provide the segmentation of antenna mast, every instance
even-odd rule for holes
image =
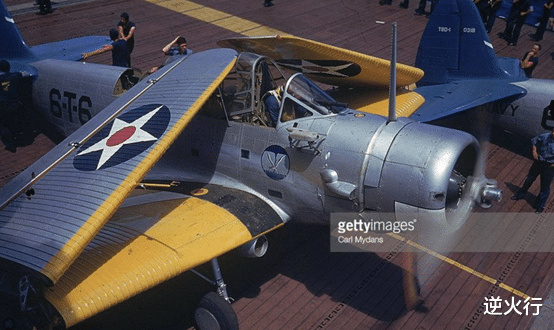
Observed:
[[[389,89],[389,101],[388,122],[392,122],[396,121],[396,66],[397,58],[396,60],[397,52],[396,48],[397,44],[397,23],[393,21],[392,25],[391,48],[390,78]]]

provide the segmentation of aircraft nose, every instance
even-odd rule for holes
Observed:
[[[483,174],[481,163],[481,149],[476,139],[467,133],[451,129],[413,122],[401,128],[387,148],[386,156],[380,161],[371,160],[364,180],[364,203],[366,209],[394,213],[397,220],[404,218],[416,218],[436,223],[451,229],[457,229],[466,221],[475,206],[489,207],[493,202],[502,200],[502,192],[497,186],[495,181],[486,178]],[[379,173],[374,170],[375,165],[380,167]]]

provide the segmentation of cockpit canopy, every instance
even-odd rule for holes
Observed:
[[[345,104],[337,101],[330,96],[317,85],[301,73],[296,73],[287,82],[286,92],[284,96],[285,104],[288,98],[300,105],[307,107],[307,111],[310,111],[315,114],[326,115],[340,113],[348,106]]]
[[[257,125],[274,127],[280,123],[294,119],[304,117],[333,115],[346,109],[346,104],[338,102],[326,93],[317,85],[300,73],[296,73],[289,78],[274,61],[266,57],[251,53],[241,53],[237,59],[236,70],[227,77],[222,84],[221,90],[222,101],[227,117],[236,121],[248,122]]]

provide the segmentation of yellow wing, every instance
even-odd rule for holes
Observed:
[[[349,108],[368,113],[384,116],[388,116],[389,98],[389,92],[386,90],[371,90],[371,91],[356,89],[339,90],[330,94],[339,101],[347,103]],[[410,117],[419,107],[425,103],[425,98],[416,92],[404,89],[397,90],[396,103],[396,115],[399,117]]]
[[[345,49],[302,38],[291,36],[268,36],[266,37],[248,37],[224,39],[218,42],[218,46],[256,53],[273,58],[280,65],[303,73],[312,79],[330,85],[345,87],[332,94],[337,100],[347,103],[350,108],[369,113],[386,116],[388,112],[388,92],[390,73],[390,61]],[[407,89],[423,77],[423,71],[410,65],[397,64],[397,88],[403,88],[398,90],[396,102],[397,108],[397,117],[410,117],[426,100],[417,93]]]
[[[61,314],[67,326],[69,327],[160,283],[225,253],[283,224],[282,220],[269,206],[253,195],[229,188],[208,186],[199,190],[199,198],[172,192],[144,192],[130,198],[126,201],[54,287],[45,296]],[[263,216],[238,218],[246,207]],[[225,208],[209,201],[222,200],[221,196],[226,196]],[[183,189],[176,186],[176,191]]]
[[[388,88],[390,73],[390,61],[349,50],[302,38],[291,36],[270,36],[266,37],[249,37],[225,39],[218,42],[219,47],[233,48],[239,51],[247,51],[267,56],[276,60],[279,64],[302,72],[312,79],[331,85],[357,87],[371,87]],[[403,87],[413,84],[423,77],[423,71],[410,65],[397,64],[397,87]]]

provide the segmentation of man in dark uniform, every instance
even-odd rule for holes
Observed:
[[[13,135],[11,128],[18,118],[21,106],[20,97],[20,88],[23,75],[19,72],[10,72],[10,65],[8,61],[4,60],[0,60],[0,137],[6,149],[11,152],[15,152],[16,148]]]
[[[423,15],[427,15],[427,16],[431,15],[435,8],[439,0],[431,0],[431,2],[430,11],[428,12],[425,11],[427,0],[420,0],[419,3],[418,7],[414,12],[414,14],[419,16]]]
[[[490,33],[495,22],[496,18],[496,13],[501,5],[502,0],[474,0],[474,4],[475,3],[481,16],[481,18],[485,26],[487,33]]]
[[[506,21],[506,27],[503,33],[499,33],[500,37],[506,40],[508,45],[512,46],[516,45],[523,25],[528,16],[533,10],[529,0],[513,0],[508,17]]]
[[[527,77],[531,78],[533,70],[535,69],[539,62],[539,56],[538,54],[541,49],[541,45],[536,43],[535,45],[534,43],[532,50],[525,53],[523,57],[520,61],[520,66],[524,71]]]
[[[187,46],[187,42],[185,38],[180,36],[177,36],[177,37],[165,46],[162,50],[162,51],[166,55],[170,56],[179,55],[188,55],[192,54],[192,50],[188,49]]]
[[[119,33],[119,37],[127,42],[127,47],[130,55],[134,48],[135,41],[134,36],[135,31],[136,27],[134,23],[129,20],[129,13],[123,12],[120,16],[120,21],[118,22],[117,27]]]
[[[534,41],[541,41],[543,38],[544,32],[546,31],[546,27],[549,21],[551,14],[552,9],[554,6],[554,0],[547,0],[547,1],[543,6],[543,10],[541,18],[539,20],[539,26],[538,26],[534,35],[532,35],[531,40]]]
[[[554,177],[554,128],[551,132],[545,133],[537,136],[532,139],[532,153],[534,162],[529,171],[523,185],[511,199],[514,200],[519,200],[524,198],[527,191],[540,174],[540,191],[535,202],[536,213],[542,213],[550,193],[550,186]]]
[[[115,29],[111,29],[109,35],[110,33],[110,39],[114,42],[110,45],[103,46],[103,47],[92,52],[82,54],[82,58],[83,60],[91,56],[97,55],[112,50],[112,64],[115,66],[130,67],[130,55],[126,43],[125,39],[119,39],[119,32]]]

